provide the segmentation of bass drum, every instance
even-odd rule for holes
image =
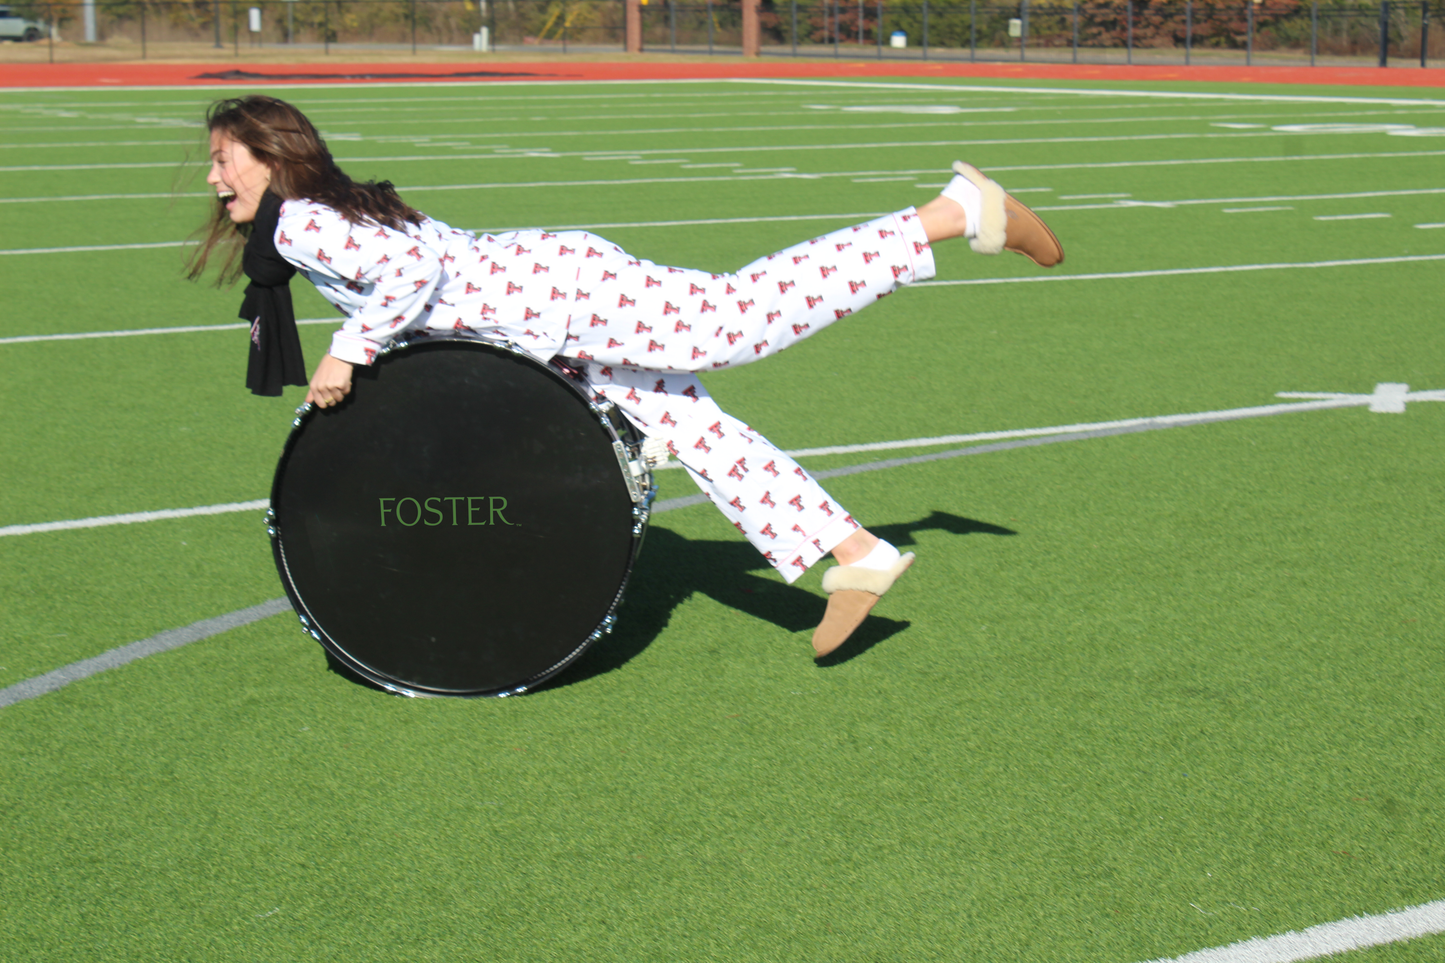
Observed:
[[[393,343],[368,367],[356,367],[353,392],[334,409],[300,408],[274,477],[268,521],[278,571],[304,629],[353,672],[392,692],[412,696],[506,696],[526,691],[565,668],[610,627],[640,545],[654,488],[639,449],[641,437],[610,402],[595,403],[579,380],[534,359],[513,346],[448,336]]]

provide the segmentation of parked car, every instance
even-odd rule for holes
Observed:
[[[37,41],[47,36],[48,32],[46,25],[38,21],[25,18],[8,6],[0,6],[0,39],[31,42]]]

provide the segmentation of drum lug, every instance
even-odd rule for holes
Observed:
[[[304,419],[314,408],[314,403],[310,402],[306,402],[294,409],[296,417],[293,421],[293,427],[300,427]]]
[[[609,614],[602,621],[597,628],[590,634],[588,639],[589,643],[598,641],[605,634],[611,634],[615,625],[616,620],[615,615]]]
[[[634,525],[633,532],[633,537],[641,537],[646,527],[650,514],[648,510],[645,506],[635,506],[633,510]],[[648,504],[651,500],[649,496]]]

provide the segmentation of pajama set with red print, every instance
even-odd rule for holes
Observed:
[[[349,317],[331,341],[330,355],[355,364],[370,364],[388,339],[423,330],[464,332],[517,344],[542,361],[561,354],[649,437],[663,440],[712,502],[791,583],[859,526],[800,466],[755,431],[724,413],[706,393],[695,373],[754,361],[778,352],[908,283],[933,277],[933,257],[918,216],[912,209],[828,234],[761,259],[730,275],[661,266],[632,258],[610,242],[583,232],[520,231],[478,237],[429,219],[404,233],[372,224],[353,225],[331,209],[303,200],[283,204],[275,240],[278,251]]]

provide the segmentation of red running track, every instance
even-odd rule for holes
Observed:
[[[1389,69],[1353,67],[1111,65],[950,63],[849,60],[812,61],[730,59],[716,62],[685,63],[632,60],[615,62],[497,63],[282,64],[150,63],[104,64],[0,64],[0,88],[229,85],[252,88],[266,84],[454,81],[479,83],[539,80],[605,81],[748,78],[980,78],[1048,80],[1161,81],[1445,88],[1445,69]]]

